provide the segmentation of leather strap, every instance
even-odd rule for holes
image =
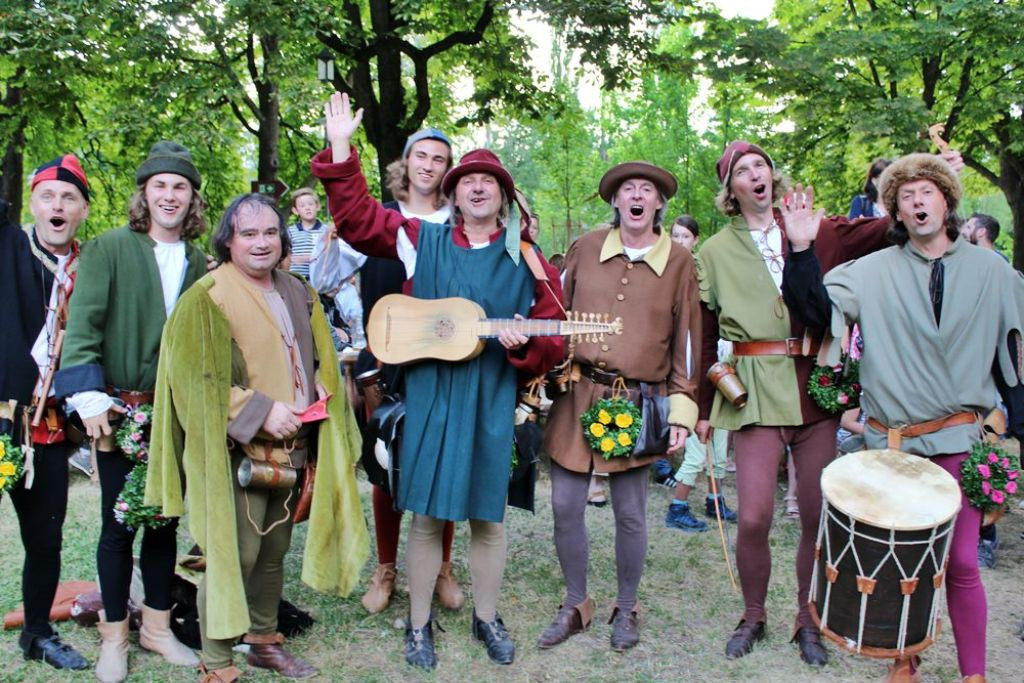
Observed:
[[[621,377],[616,373],[612,373],[604,371],[592,366],[584,364],[578,364],[580,375],[589,379],[594,383],[608,386],[612,386],[616,379]],[[628,389],[635,389],[639,388],[639,381],[622,378],[625,384]]]
[[[820,347],[820,340],[813,340],[797,338],[790,338],[782,340],[765,340],[761,341],[733,342],[733,353],[737,356],[771,356],[804,357],[813,356],[817,354]]]
[[[974,412],[959,412],[948,416],[912,425],[898,425],[890,427],[870,416],[867,420],[867,424],[877,431],[887,433],[887,447],[896,450],[900,448],[903,438],[912,438],[940,431],[950,427],[976,423],[980,417]]]
[[[118,398],[128,406],[133,407],[144,404],[152,404],[154,401],[154,392],[150,391],[146,392],[138,391],[132,391],[119,389],[111,385],[107,385],[107,392],[112,396]]]
[[[289,453],[295,450],[305,449],[308,445],[308,440],[305,436],[300,438],[281,440],[275,440],[253,439],[253,444],[257,445],[263,449],[267,455],[268,462],[270,459],[270,452],[275,449],[281,449]]]

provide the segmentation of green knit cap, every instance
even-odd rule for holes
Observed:
[[[169,141],[160,141],[153,145],[147,159],[141,164],[136,173],[136,184],[142,186],[151,176],[162,173],[172,173],[186,177],[197,191],[201,187],[201,176],[193,162],[191,154],[187,148],[175,142]]]

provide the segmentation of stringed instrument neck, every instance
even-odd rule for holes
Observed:
[[[478,320],[476,334],[481,338],[494,338],[504,331],[514,331],[529,336],[571,336],[575,335],[590,336],[596,336],[606,334],[615,334],[617,329],[616,323],[598,319],[592,320],[513,319],[495,319],[489,318]]]

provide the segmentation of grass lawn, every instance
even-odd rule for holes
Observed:
[[[446,633],[436,634],[440,665],[435,674],[420,673],[404,665],[401,630],[395,624],[408,610],[404,565],[400,567],[399,587],[389,609],[379,615],[367,616],[359,601],[374,566],[372,561],[364,568],[364,581],[348,599],[318,594],[298,581],[304,530],[300,527],[288,558],[287,598],[313,612],[318,622],[307,634],[290,642],[290,647],[323,670],[319,680],[362,681],[435,680],[584,681],[786,681],[874,681],[885,673],[883,662],[843,654],[830,645],[831,663],[815,672],[800,661],[795,645],[788,644],[796,606],[793,562],[798,524],[782,517],[781,492],[772,539],[775,567],[768,597],[769,629],[767,638],[749,657],[729,662],[723,656],[724,643],[742,613],[742,598],[730,589],[717,532],[686,534],[664,528],[662,520],[672,492],[652,485],[649,498],[649,548],[645,575],[640,587],[641,641],[636,649],[621,655],[609,650],[607,621],[615,594],[611,506],[586,511],[591,538],[590,591],[599,608],[592,629],[547,652],[533,645],[561,602],[563,587],[553,545],[547,474],[539,482],[537,515],[511,509],[508,518],[508,561],[499,609],[518,647],[516,662],[507,668],[490,664],[481,645],[470,639],[470,606],[457,613],[438,614]],[[1020,588],[1024,551],[1022,512],[1015,505],[999,526],[1001,542],[996,570],[981,570],[989,601],[988,654],[990,682],[1019,681],[1024,646],[1019,631],[1024,614]],[[64,537],[63,580],[95,580],[94,556],[99,524],[99,489],[74,473]],[[0,504],[0,537],[5,538],[0,574],[0,611],[7,611],[19,604],[22,552],[14,510],[6,497]],[[92,671],[66,675],[38,662],[24,663],[17,645],[17,632],[0,633],[0,681],[93,681]],[[925,653],[924,682],[959,681],[949,620],[937,644]],[[159,657],[132,646],[129,681],[187,681],[195,678],[191,672],[165,665]],[[61,634],[93,662],[99,645],[95,630],[62,623]],[[456,572],[468,592],[467,525],[458,525],[454,558]],[[250,681],[280,680],[274,674],[246,668],[242,657],[236,659]],[[369,489],[360,472],[365,516],[370,520]],[[185,531],[178,535],[183,551],[191,544]],[[727,479],[727,499],[733,504],[736,495]],[[696,490],[691,502],[703,504]]]

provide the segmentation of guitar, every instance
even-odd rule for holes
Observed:
[[[433,359],[457,362],[473,358],[483,351],[486,339],[496,337],[503,330],[517,331],[529,336],[577,336],[589,341],[603,340],[605,334],[621,334],[623,327],[621,317],[609,322],[607,314],[602,318],[593,313],[570,312],[570,320],[531,319],[489,319],[477,303],[464,298],[420,299],[400,294],[391,294],[381,298],[371,311],[366,328],[369,346],[375,356],[384,363],[398,364],[427,359]]]

